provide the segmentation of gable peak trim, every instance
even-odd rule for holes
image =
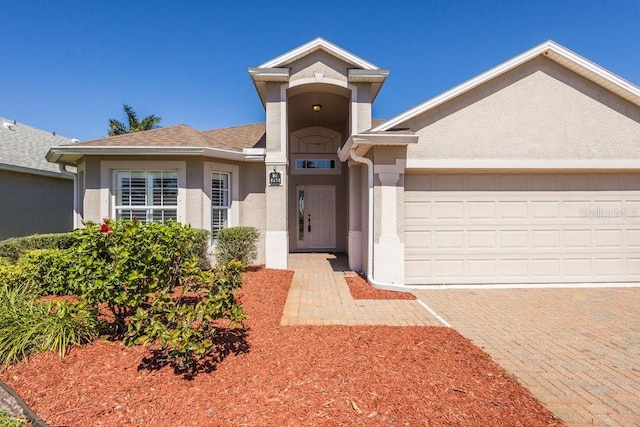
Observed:
[[[378,70],[379,67],[361,58],[326,40],[321,37],[318,37],[310,41],[279,56],[260,65],[255,68],[280,68],[293,62],[318,50],[323,50],[331,55],[359,68],[370,70]]]

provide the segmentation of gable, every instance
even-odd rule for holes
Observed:
[[[468,159],[640,159],[640,108],[599,85],[547,58],[539,56],[452,99],[411,118],[404,123],[419,136],[419,143],[409,148],[409,156],[413,158]]]
[[[312,78],[321,81],[325,79],[332,79],[347,82],[350,63],[349,64],[322,50],[318,50],[300,59],[291,65],[290,76],[290,81]]]

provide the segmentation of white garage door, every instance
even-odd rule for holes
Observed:
[[[640,174],[443,174],[405,175],[405,261],[406,284],[564,283],[597,282],[640,282]]]

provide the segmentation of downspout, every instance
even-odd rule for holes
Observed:
[[[367,165],[368,187],[368,220],[367,259],[367,272],[366,274],[368,283],[374,288],[404,292],[410,292],[410,289],[402,285],[380,282],[376,281],[373,275],[373,266],[374,222],[374,177],[373,162],[368,158],[359,156],[355,153],[355,149],[352,147],[349,152],[349,155],[351,159],[359,163],[363,163]]]
[[[77,182],[77,173],[71,172],[66,169],[66,165],[60,163],[59,168],[63,175],[72,177],[73,181],[73,206],[72,221],[73,229],[78,229],[78,205]]]

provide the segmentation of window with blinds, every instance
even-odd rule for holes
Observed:
[[[163,222],[169,219],[177,220],[178,188],[178,182],[177,171],[116,171],[116,219],[123,219],[132,220],[134,217],[143,222]]]
[[[231,206],[230,195],[230,173],[212,172],[211,183],[211,201],[212,207],[211,216],[212,220],[211,225],[211,236],[214,241],[217,239],[218,233],[221,229],[228,227],[229,210]]]

